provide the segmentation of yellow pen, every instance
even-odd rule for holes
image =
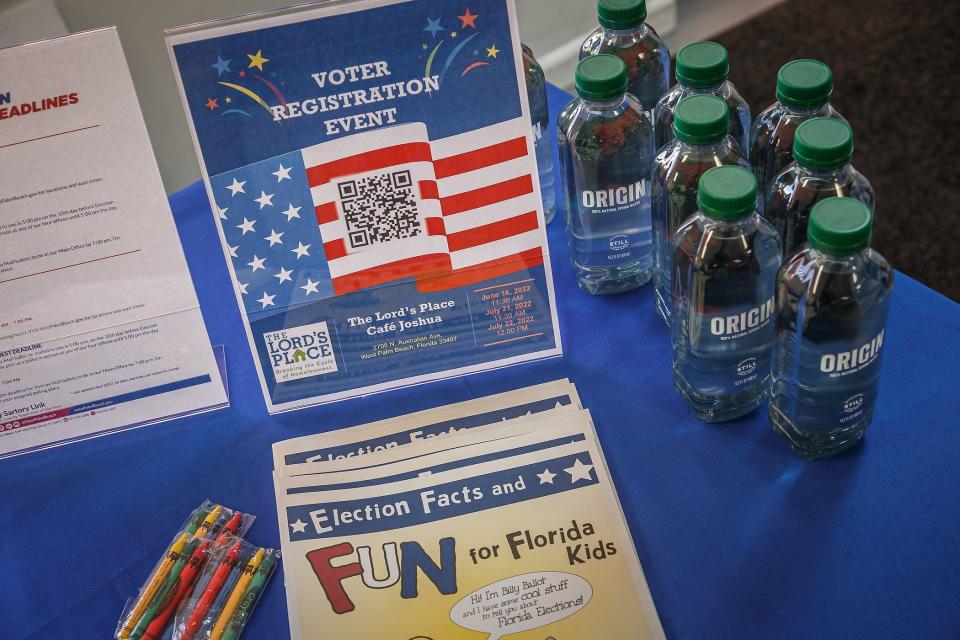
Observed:
[[[207,537],[212,528],[219,518],[223,509],[220,505],[216,505],[211,511],[200,526],[196,534],[195,534],[197,538],[203,538]]]
[[[222,610],[210,635],[210,640],[219,640],[223,634],[232,617],[234,612],[245,593],[254,575],[261,564],[265,554],[265,549],[260,548],[250,559]]]
[[[141,617],[169,573],[170,569],[180,556],[190,539],[189,534],[181,534],[171,546],[166,556],[142,592],[119,634],[120,640],[127,640]]]

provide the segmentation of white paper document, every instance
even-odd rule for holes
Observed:
[[[111,28],[0,50],[0,457],[226,405],[225,393],[116,30]]]

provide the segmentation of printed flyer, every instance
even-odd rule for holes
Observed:
[[[228,405],[225,387],[207,332],[116,29],[108,28],[0,50],[0,457],[23,453]]]
[[[367,454],[393,450],[403,445],[430,442],[478,427],[499,424],[521,416],[531,416],[567,407],[580,408],[580,400],[575,387],[567,380],[560,380],[522,389],[427,410],[360,426],[285,440],[273,445],[275,468],[287,477],[332,470],[323,463],[341,464],[347,460],[363,458]],[[334,466],[335,471],[343,466]]]
[[[634,547],[586,413],[570,409],[561,424],[496,441],[461,446],[419,457],[357,470],[300,476],[284,491],[280,512],[292,638],[344,637],[449,640],[575,638],[664,638]]]
[[[355,0],[328,3],[169,30],[167,41],[237,297],[269,410],[274,412],[560,354],[560,342],[513,0],[477,0],[462,4],[445,0]]]

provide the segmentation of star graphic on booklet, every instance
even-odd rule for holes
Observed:
[[[576,459],[574,465],[563,470],[571,475],[571,484],[573,484],[580,480],[586,480],[588,481],[592,480],[591,471],[593,469],[593,465],[588,465],[584,464],[578,459]]]
[[[551,472],[548,467],[543,473],[536,474],[540,481],[540,485],[547,484],[554,484],[553,481],[557,474]]]
[[[290,525],[294,533],[304,533],[308,524],[299,519],[291,524]]]

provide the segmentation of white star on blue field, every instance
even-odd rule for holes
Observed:
[[[294,152],[212,177],[211,184],[217,204],[216,215],[227,243],[227,252],[233,265],[236,278],[235,286],[240,293],[248,314],[278,311],[287,307],[334,296],[321,236],[301,155]]]

